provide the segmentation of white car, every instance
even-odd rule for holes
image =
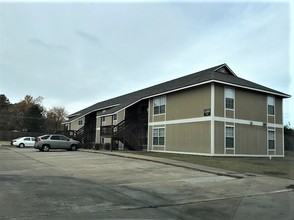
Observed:
[[[21,138],[14,139],[11,141],[11,145],[21,147],[19,148],[29,147],[33,147],[35,143],[35,137],[19,137]]]

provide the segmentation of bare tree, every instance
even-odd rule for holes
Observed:
[[[54,107],[50,109],[46,112],[46,123],[47,131],[50,132],[56,132],[60,130],[64,130],[62,128],[62,123],[65,121],[68,114],[67,113],[63,107]]]

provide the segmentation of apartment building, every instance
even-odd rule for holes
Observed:
[[[72,130],[84,137],[84,141],[99,143],[109,143],[116,149],[142,150],[162,152],[190,154],[212,156],[244,156],[267,157],[284,157],[283,112],[283,99],[291,96],[275,90],[238,77],[225,63],[217,66],[182,77],[95,104],[71,115],[65,125],[68,130]]]

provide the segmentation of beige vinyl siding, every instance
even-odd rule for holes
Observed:
[[[105,126],[112,125],[112,116],[104,116],[105,118],[104,124],[102,121],[103,125],[101,126]],[[102,116],[100,119],[102,120]]]
[[[226,117],[229,118],[234,118],[235,116],[234,110],[225,110],[226,112]]]
[[[117,113],[117,124],[124,120],[125,120],[125,110],[124,109],[120,111]]]
[[[283,155],[283,147],[284,149],[283,142],[283,134],[284,136],[283,129],[281,128],[276,128],[275,132],[276,136],[276,155]]]
[[[78,118],[77,120],[71,122],[70,129],[73,130],[78,130],[79,129],[78,120],[79,122]]]
[[[282,111],[283,101],[281,98],[275,97],[275,123],[279,124],[283,124],[283,115]]]
[[[70,130],[75,130],[75,131],[79,129],[85,125],[83,124],[84,125],[79,125],[79,121],[82,119],[84,123],[84,117],[80,118],[79,118],[72,122],[71,121]]]
[[[166,108],[166,120],[170,120],[190,118],[203,117],[204,115],[204,109],[211,109],[211,97],[210,93],[211,89],[210,83],[209,85],[200,86],[196,88],[189,89],[181,91],[167,95]]]
[[[240,89],[236,89],[235,92],[235,118],[249,120],[266,122],[267,120],[267,95],[260,93],[248,90]]]
[[[224,131],[224,122],[215,122],[215,154],[224,154],[224,136],[225,132]]]
[[[168,151],[190,152],[205,153],[211,153],[210,142],[210,122],[200,122],[198,123],[190,123],[184,124],[166,125],[166,143],[165,150]]]
[[[223,85],[215,84],[215,116],[222,117],[224,117],[224,87]]]
[[[153,121],[156,122],[165,121],[165,115],[159,114],[161,115],[156,115],[153,117]]]
[[[258,126],[235,124],[235,154],[245,154],[262,155],[266,155],[267,153],[267,129],[266,127]]]
[[[268,123],[275,123],[275,116],[268,116]]]

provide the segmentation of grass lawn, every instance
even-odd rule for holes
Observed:
[[[215,157],[201,156],[187,155],[166,153],[146,152],[135,152],[130,151],[129,153],[131,153],[149,156],[155,157],[159,157],[176,160],[202,165],[224,169],[241,173],[246,173],[261,174],[278,177],[292,179],[294,180],[294,152],[285,152],[285,158],[272,158],[271,160],[268,158],[254,158],[232,157]]]

